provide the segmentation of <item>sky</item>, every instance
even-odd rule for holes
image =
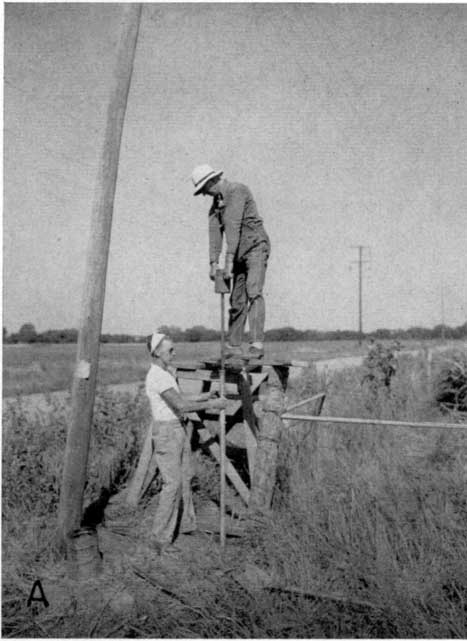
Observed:
[[[229,180],[249,185],[273,244],[265,286],[266,328],[286,326],[319,330],[358,329],[358,245],[363,246],[363,329],[430,327],[442,322],[455,327],[467,319],[467,4],[176,4],[146,3],[143,7],[121,149],[107,277],[103,332],[145,334],[162,325],[220,327],[219,299],[209,279],[207,215],[211,198],[193,197],[190,176],[195,165],[209,163]],[[78,327],[93,199],[123,6],[118,4],[70,3],[6,3],[4,15],[3,325],[12,333],[28,321],[38,330]]]

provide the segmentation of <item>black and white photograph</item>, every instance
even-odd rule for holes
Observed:
[[[3,28],[2,515],[2,638],[283,639],[466,639],[467,623],[467,3],[226,2],[83,2],[5,2],[1,8]]]

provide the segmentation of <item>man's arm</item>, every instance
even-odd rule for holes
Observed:
[[[204,400],[189,400],[185,398],[174,388],[170,388],[161,394],[161,397],[180,419],[186,413],[210,409],[225,409],[226,405],[226,400],[223,398]]]
[[[213,205],[209,213],[209,260],[210,264],[217,264],[222,247],[222,231],[220,221],[216,210]]]
[[[227,262],[230,258],[231,262],[237,251],[239,243],[245,205],[248,195],[247,188],[242,185],[238,185],[230,192],[228,200],[225,207],[223,218],[225,231]]]

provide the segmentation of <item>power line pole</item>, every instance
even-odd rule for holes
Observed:
[[[363,332],[363,296],[362,287],[363,275],[362,270],[363,264],[371,262],[368,260],[363,260],[363,249],[369,249],[368,246],[359,245],[357,246],[352,246],[352,248],[357,248],[359,256],[358,261],[351,261],[354,263],[358,263],[358,316],[359,320],[358,325],[359,338],[358,340],[360,346],[362,344]]]
[[[445,340],[445,311],[444,290],[444,283],[445,282],[441,281],[441,339],[444,344]]]
[[[78,340],[76,366],[73,378],[71,414],[66,443],[58,517],[58,530],[60,547],[65,548],[72,532],[81,526],[82,506],[87,469],[99,355],[99,343],[102,324],[106,275],[120,147],[127,101],[131,79],[141,12],[141,4],[123,5],[120,37],[107,110],[107,119],[98,171],[91,221],[91,225]]]

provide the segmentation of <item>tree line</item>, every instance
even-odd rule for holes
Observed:
[[[457,327],[451,327],[439,324],[432,328],[428,328],[416,326],[405,329],[392,330],[384,328],[362,334],[364,339],[413,339],[417,340],[430,339],[444,339],[454,340],[467,338],[467,322]],[[24,323],[18,332],[9,334],[6,327],[3,327],[3,343],[11,344],[24,343],[77,343],[78,331],[74,329],[51,329],[39,334],[32,323]],[[333,330],[329,331],[309,330],[299,330],[288,326],[268,330],[264,333],[266,341],[307,341],[356,340],[360,337],[358,331],[348,330]],[[220,331],[197,325],[184,330],[180,327],[163,325],[157,329],[176,342],[220,341]],[[142,343],[146,341],[146,336],[123,334],[111,334],[103,333],[101,337],[101,343]]]

